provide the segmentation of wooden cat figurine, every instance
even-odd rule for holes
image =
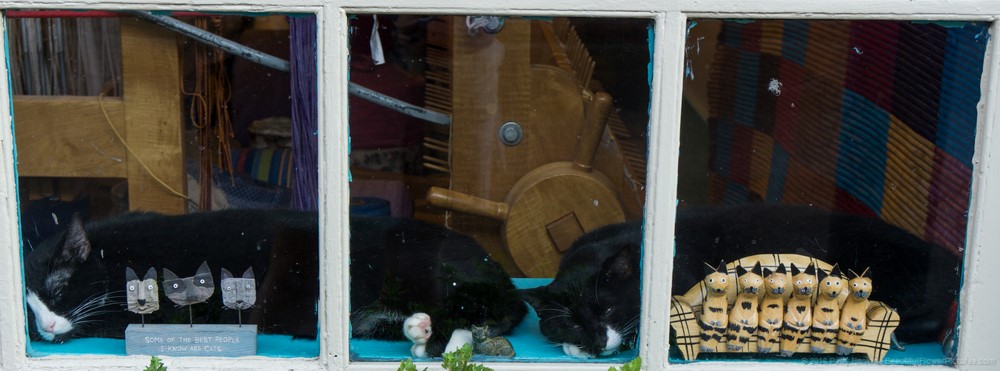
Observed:
[[[256,302],[256,283],[252,267],[250,267],[243,273],[242,277],[234,277],[231,272],[222,267],[221,272],[221,278],[220,282],[223,305],[229,309],[240,310],[244,310],[253,306]]]
[[[811,333],[811,352],[816,353],[832,353],[837,337],[840,319],[840,298],[845,289],[841,284],[841,274],[839,266],[835,263],[829,275],[821,269],[817,270],[819,282],[817,299],[813,311],[813,319]]]
[[[720,350],[719,345],[724,344],[728,323],[727,306],[728,308],[727,293],[729,283],[724,261],[721,261],[717,269],[705,263],[704,271],[706,275],[703,282],[707,293],[702,305],[700,343],[700,352],[713,352]]]
[[[787,304],[781,336],[781,355],[786,357],[792,355],[808,335],[812,320],[811,314],[812,293],[816,286],[815,269],[811,263],[804,271],[800,271],[793,263],[791,265],[793,288],[793,293]]]
[[[763,353],[769,353],[777,351],[780,347],[780,342],[779,337],[783,322],[785,301],[784,294],[784,289],[787,277],[784,264],[780,264],[777,269],[773,272],[766,268],[763,269],[764,277],[764,297],[760,305],[757,339],[758,348],[758,352]]]
[[[836,349],[837,354],[843,356],[851,353],[865,331],[867,323],[868,300],[872,291],[872,283],[870,269],[866,268],[860,275],[851,270],[848,271],[855,277],[850,279],[848,285],[851,292],[841,309],[840,324]]]
[[[763,284],[762,271],[759,261],[749,272],[741,266],[737,266],[737,278],[738,292],[736,300],[729,314],[728,340],[727,349],[736,352],[749,350],[749,345],[758,327],[758,305],[760,294],[760,289]]]
[[[126,304],[129,311],[139,314],[149,314],[159,310],[159,292],[157,282],[157,274],[154,268],[149,269],[143,279],[140,280],[134,271],[130,268],[126,268]]]

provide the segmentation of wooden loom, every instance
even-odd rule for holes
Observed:
[[[129,209],[154,211],[173,214],[183,213],[186,209],[186,200],[173,194],[151,176],[135,158],[141,159],[165,183],[175,190],[184,192],[181,107],[181,73],[176,36],[172,32],[133,18],[121,18],[120,24],[122,59],[123,97],[67,96],[15,96],[13,101],[18,176],[27,177],[118,178],[128,180]],[[133,152],[128,151],[109,125],[114,125]],[[102,111],[102,103],[107,116]]]
[[[604,225],[641,217],[645,189],[645,138],[632,136],[611,106],[611,99],[591,77],[595,63],[567,19],[548,21],[508,18],[499,34],[469,33],[463,17],[440,17],[428,25],[427,107],[452,114],[452,124],[444,139],[428,137],[424,141],[429,154],[423,159],[427,167],[450,174],[450,189],[432,188],[426,197],[429,204],[448,209],[446,224],[453,229],[474,236],[508,271],[532,277],[553,277],[562,254],[579,235]],[[523,140],[514,146],[502,143],[498,137],[500,127],[507,122],[516,122],[523,130]]]

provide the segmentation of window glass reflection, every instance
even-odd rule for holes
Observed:
[[[980,85],[988,24],[967,22],[718,20],[692,19],[687,39],[674,288],[672,359],[784,359],[828,362],[847,357],[853,360],[905,364],[951,364],[955,350],[956,311],[966,230]],[[716,296],[703,290],[719,283],[704,279],[723,262],[730,283]],[[744,305],[771,298],[773,308]],[[747,289],[757,278],[764,281],[757,290]],[[799,281],[816,286],[804,291]],[[784,279],[783,289],[771,280]]]

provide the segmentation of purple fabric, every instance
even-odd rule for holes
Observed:
[[[316,20],[314,15],[289,17],[291,43],[290,44],[291,52],[290,61],[291,67],[292,129],[294,178],[292,207],[299,210],[316,210],[318,205],[318,181],[317,150],[318,130],[317,97]]]

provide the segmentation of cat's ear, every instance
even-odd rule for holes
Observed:
[[[177,280],[178,276],[168,269],[167,268],[163,268],[163,275],[165,283],[166,281]]]
[[[707,263],[704,263],[704,268],[703,266],[704,271],[704,275],[707,276],[711,274],[716,272],[716,268],[712,266]]]
[[[736,269],[737,273],[737,276],[742,276],[746,274],[748,272],[741,266],[743,265],[737,265]]]
[[[827,277],[829,275],[822,269],[817,269],[817,276],[819,281],[821,281]]]
[[[228,269],[223,268],[221,270],[221,279],[224,280],[233,278],[232,274],[227,270]]]
[[[860,276],[856,273],[856,272],[849,268],[848,271],[850,275],[849,279],[850,278],[856,278]]]
[[[782,262],[775,271],[774,273],[784,274],[786,273],[785,266]]]
[[[767,277],[773,274],[774,272],[771,271],[767,268],[762,268],[763,272],[762,277]]]
[[[148,279],[156,280],[157,278],[157,274],[155,268],[150,267],[144,277],[144,280],[150,280]]]
[[[130,267],[126,267],[126,271],[125,273],[126,277],[126,281],[134,281],[138,280],[138,277],[134,271]]]
[[[521,295],[522,299],[526,301],[529,305],[537,311],[541,309],[541,307],[546,300],[549,295],[547,286],[542,286],[534,288],[518,290]]]
[[[795,276],[800,274],[801,272],[795,265],[794,263],[790,263],[792,276]]]
[[[60,257],[63,261],[73,263],[79,263],[85,261],[89,256],[91,249],[91,243],[87,237],[84,229],[81,215],[75,212],[65,234],[65,242]]]
[[[254,275],[252,267],[249,267],[243,274],[242,278],[247,279],[254,279]]]
[[[815,275],[816,268],[815,268],[813,264],[810,263],[805,270],[805,273],[808,275]]]
[[[763,273],[761,265],[759,261],[758,260],[754,266],[751,271],[752,272],[760,276],[763,276]]]
[[[633,276],[638,265],[633,249],[629,248],[623,248],[617,253],[605,262],[601,271],[602,278],[607,282],[616,282],[629,278]]]
[[[861,273],[860,277],[871,278],[871,272],[870,267],[868,267]]]
[[[832,269],[830,273],[831,276],[836,276],[834,277],[840,278],[842,275],[841,271],[839,267],[839,264],[835,264]]]
[[[715,270],[723,274],[729,274],[726,268],[726,265],[724,260],[720,260],[720,262],[718,268]]]
[[[211,278],[211,274],[210,269],[207,263],[207,260],[200,265],[195,274],[196,275],[207,275]]]

